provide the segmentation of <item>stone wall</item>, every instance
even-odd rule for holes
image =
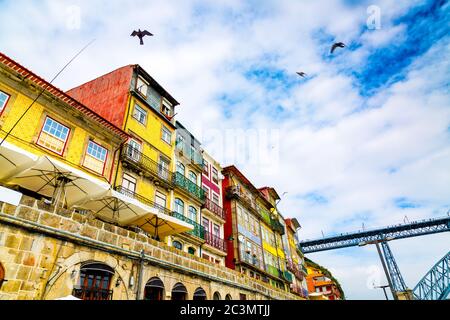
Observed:
[[[239,294],[246,294],[247,299],[300,299],[300,297],[273,287],[261,281],[254,279],[222,266],[213,264],[206,260],[175,249],[141,234],[125,229],[73,211],[53,208],[31,197],[23,196],[18,207],[0,201],[0,261],[5,269],[5,282],[0,290],[0,299],[53,299],[71,294],[73,288],[79,281],[80,264],[87,261],[97,261],[105,263],[115,270],[112,281],[113,299],[136,299],[138,273],[141,257],[144,265],[140,294],[142,299],[146,281],[156,276],[163,281],[165,288],[164,299],[170,299],[172,286],[180,281],[186,286],[190,300],[196,288],[201,287],[206,291],[207,299],[212,299],[214,292],[218,292],[223,300],[228,293],[234,299],[239,299]],[[130,286],[130,277],[135,279],[134,286]]]

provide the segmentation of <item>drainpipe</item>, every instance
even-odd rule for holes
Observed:
[[[144,254],[144,250],[141,250],[140,260],[138,276],[137,283],[137,287],[136,300],[141,300],[141,290],[143,274],[144,264],[144,259],[145,255]]]

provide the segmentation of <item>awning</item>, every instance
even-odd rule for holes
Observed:
[[[49,156],[42,156],[36,161],[27,165],[27,168],[20,167],[4,180],[9,184],[18,185],[24,188],[52,198],[54,203],[60,201],[70,206],[74,203],[84,198],[89,195],[95,195],[107,190],[110,186],[105,179],[101,180],[90,175],[80,170],[66,164]]]
[[[10,176],[14,172],[21,169],[21,168],[25,168],[35,162],[39,157],[25,150],[6,141],[3,141],[0,147],[0,180],[2,180],[6,177]]]
[[[94,196],[89,196],[74,204],[75,207],[90,210],[97,216],[103,220],[124,225],[130,225],[134,224],[134,220],[139,219],[144,216],[148,216],[149,218],[157,214],[157,209],[152,208],[133,198],[129,197],[110,188],[110,189]]]
[[[181,283],[176,283],[173,288],[172,291],[172,293],[186,293],[187,295],[187,290],[185,286]]]
[[[160,279],[156,277],[152,278],[147,282],[145,286],[147,287],[151,287],[160,288],[164,289],[164,285],[161,279]]]
[[[156,214],[147,214],[136,218],[127,222],[127,224],[135,225],[152,235],[156,237],[163,237],[174,234],[190,231],[194,229],[193,225],[181,220],[158,211]]]
[[[194,296],[197,297],[206,297],[206,293],[203,288],[200,288],[200,287],[196,289],[194,293]]]

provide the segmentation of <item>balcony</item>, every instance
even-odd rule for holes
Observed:
[[[299,268],[291,259],[287,260],[287,264],[286,265],[288,270],[295,275],[298,279],[303,280],[304,276],[302,272],[301,272]]]
[[[276,277],[280,277],[279,269],[269,264],[266,264],[266,269],[267,273],[271,274],[271,275]]]
[[[271,218],[270,220],[271,222],[271,226],[274,231],[280,233],[278,234],[284,235],[285,233],[284,227],[283,226],[278,220],[278,219]]]
[[[289,271],[285,270],[283,273],[283,278],[289,282],[293,282],[293,277],[291,273]]]
[[[113,290],[102,289],[96,288],[74,288],[72,292],[72,295],[80,299],[85,300],[112,300]]]
[[[206,232],[205,230],[205,239],[207,244],[222,251],[222,252],[226,252],[227,246],[226,247],[226,242],[221,238],[216,236],[209,232]]]
[[[204,240],[205,238],[205,228],[196,222],[184,216],[184,215],[174,211],[174,212],[171,213],[172,216],[188,223],[194,226],[194,229],[190,231],[185,232],[185,233],[190,235]]]
[[[126,143],[122,149],[120,157],[123,162],[130,166],[130,168],[136,171],[144,172],[144,176],[158,179],[164,186],[169,187],[172,185],[171,180],[171,172],[165,168],[160,164],[151,159],[145,155],[139,150]]]
[[[203,206],[203,208],[207,209],[213,213],[220,218],[224,220],[225,220],[225,212],[221,206],[220,208],[220,206],[209,199],[207,198],[205,198],[205,202]]]
[[[193,165],[197,166],[199,170],[203,170],[203,158],[201,154],[201,153],[196,150],[191,148],[190,146],[185,143],[180,143],[178,140],[176,143],[176,150],[180,155],[184,156],[190,160],[192,165]]]
[[[168,209],[158,204],[157,204],[151,200],[140,195],[132,191],[122,187],[123,186],[117,186],[116,185],[115,190],[127,196],[135,199],[145,204],[150,207],[157,209],[160,212],[168,215],[172,215],[172,212]]]
[[[204,190],[180,173],[176,171],[173,175],[172,181],[175,186],[180,188],[189,194],[197,199],[202,203],[204,203],[205,199],[205,194]]]
[[[239,199],[242,204],[248,209],[251,210],[257,214],[259,214],[258,210],[257,210],[255,202],[253,198],[249,195],[241,191],[241,188],[238,186],[230,186],[226,188],[226,197],[229,199]]]
[[[262,268],[261,267],[260,261],[257,258],[256,256],[253,256],[249,253],[242,250],[239,252],[241,253],[240,255],[241,261],[254,266],[258,268]]]

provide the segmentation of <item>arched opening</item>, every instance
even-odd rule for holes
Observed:
[[[229,294],[227,294],[225,298],[225,300],[232,300],[232,296]]]
[[[173,241],[172,243],[173,247],[174,247],[180,250],[183,250],[183,246],[181,242],[177,241]]]
[[[2,285],[5,280],[4,277],[5,279],[5,271],[3,266],[0,262],[0,290],[2,286]]]
[[[152,277],[146,284],[145,287],[144,296],[144,300],[163,300],[164,294],[164,285],[160,278],[156,277]]]
[[[219,292],[216,291],[213,295],[213,300],[221,300],[221,296]]]
[[[114,274],[114,270],[112,268],[105,264],[97,262],[87,262],[82,265],[80,269],[80,279],[79,286],[73,289],[73,295],[81,299],[86,300],[111,300],[112,298],[113,290],[110,290],[111,280]]]
[[[181,283],[176,283],[173,288],[172,291],[171,296],[171,300],[186,300],[187,298],[187,290],[185,286]]]
[[[196,250],[194,249],[196,248],[190,247],[188,249],[188,253],[194,255],[195,255]]]
[[[203,288],[200,287],[196,289],[193,296],[193,300],[207,300],[206,297],[206,293]]]

